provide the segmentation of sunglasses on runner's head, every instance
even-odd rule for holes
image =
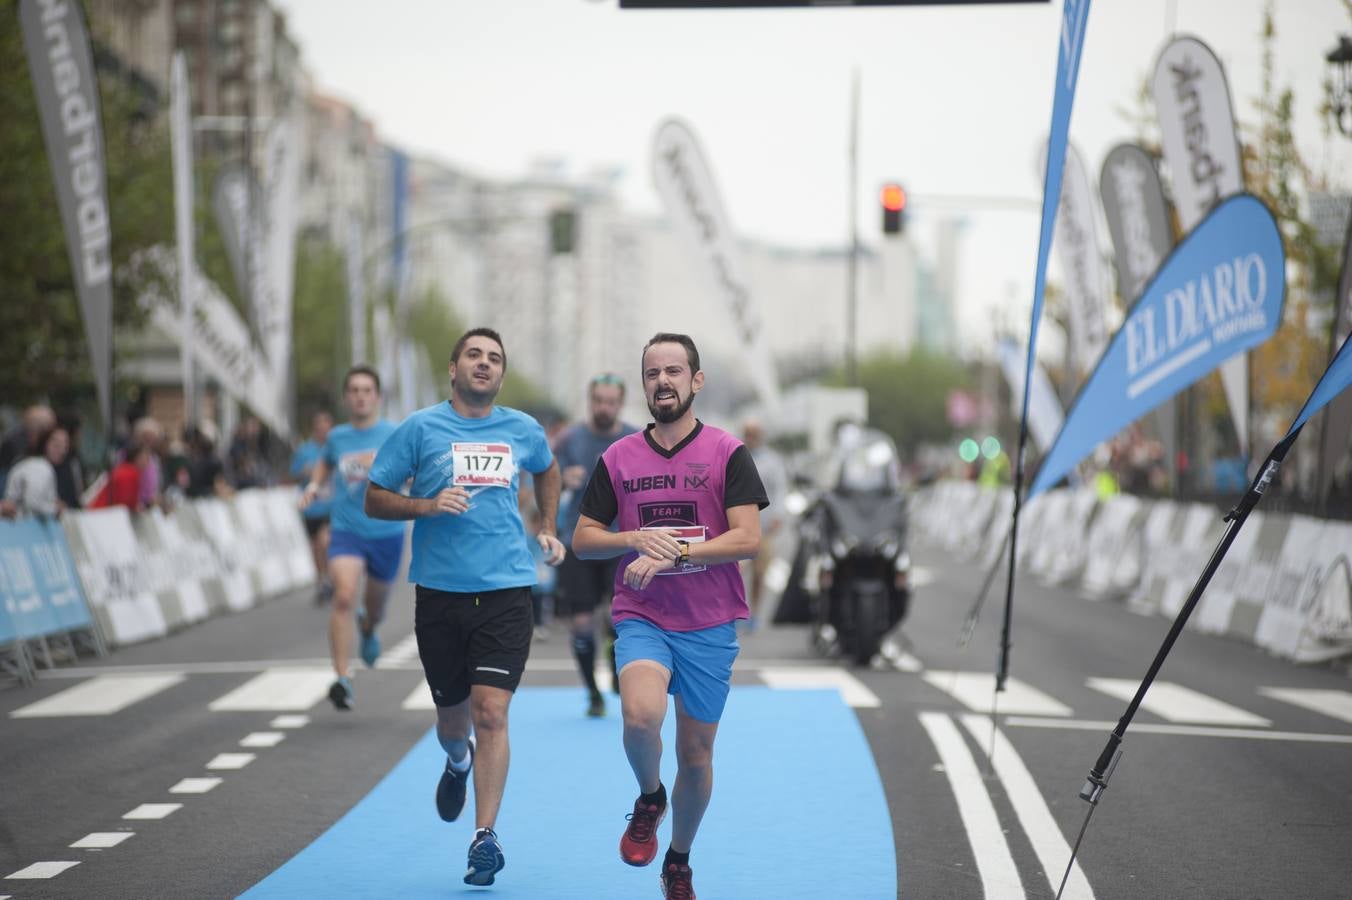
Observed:
[[[612,385],[617,386],[623,389],[625,385],[623,379],[615,374],[608,373],[594,376],[590,382],[590,386],[603,385]]]

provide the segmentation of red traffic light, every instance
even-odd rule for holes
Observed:
[[[900,212],[904,210],[907,198],[904,189],[898,184],[890,183],[884,185],[881,190],[881,202],[884,209],[890,212]]]

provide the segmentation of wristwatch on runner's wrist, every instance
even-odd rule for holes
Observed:
[[[690,549],[688,541],[678,540],[679,551],[679,555],[676,561],[676,567],[685,567],[690,565]]]

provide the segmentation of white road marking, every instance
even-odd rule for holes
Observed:
[[[181,803],[148,803],[142,804],[125,814],[122,818],[133,820],[153,820],[165,818],[182,807]]]
[[[267,748],[276,746],[287,736],[282,732],[255,732],[248,735],[239,742],[239,746],[253,748]]]
[[[295,729],[300,728],[309,724],[310,720],[309,716],[302,714],[284,714],[273,718],[269,724],[272,728]]]
[[[335,677],[330,669],[310,668],[274,668],[259,674],[234,690],[213,701],[208,707],[213,711],[306,711],[325,697]]]
[[[184,674],[233,674],[263,671],[281,666],[292,668],[320,668],[332,665],[328,659],[315,658],[309,659],[233,661],[172,664],[149,664],[122,666],[74,666],[37,672],[39,680],[52,679],[68,679],[87,678],[105,674],[149,674],[165,672],[176,672]]]
[[[407,668],[411,664],[419,664],[419,660],[416,633],[409,635],[381,655],[376,664],[375,669],[388,669]]]
[[[256,755],[251,753],[220,753],[205,765],[208,770],[235,770],[242,769],[256,759]]]
[[[79,861],[46,861],[36,863],[8,875],[6,879],[46,879],[54,877],[79,864]]]
[[[900,671],[911,673],[919,673],[924,670],[924,666],[922,662],[911,654],[903,651],[895,658],[891,661],[894,668]]]
[[[1131,723],[1127,736],[1138,733],[1150,734],[1319,743],[1352,744],[1352,735],[1315,733],[1288,732],[1235,728],[1149,723]],[[1106,735],[1116,728],[1118,721],[1053,719],[1009,717],[1004,724],[1010,727],[1030,727],[1056,729],[1100,731]]]
[[[1030,773],[1003,732],[997,729],[994,733],[993,767],[1049,881],[1051,890],[1056,890],[1071,854],[1071,850]],[[989,743],[992,733],[990,717],[976,714],[965,714],[962,723],[984,752],[990,753]],[[1077,862],[1072,869],[1062,897],[1080,900],[1093,900],[1094,894],[1080,866]]]
[[[1259,687],[1258,692],[1263,695],[1325,715],[1352,724],[1352,692],[1333,689],[1310,689],[1267,687]]]
[[[405,699],[401,705],[401,709],[408,710],[435,710],[435,704],[429,688],[425,683],[420,683]]]
[[[115,666],[73,666],[37,672],[38,680],[67,680],[86,679],[108,674],[118,675],[175,673],[188,675],[257,673],[275,669],[314,669],[330,672],[331,662],[326,658],[298,658],[281,660],[266,660]],[[736,671],[753,671],[768,667],[830,668],[836,664],[826,660],[798,659],[757,659],[739,658],[734,665]],[[534,658],[528,661],[526,670],[557,672],[574,671],[577,664],[571,657],[561,658]],[[377,667],[421,672],[421,663],[415,659],[406,665],[390,665]]]
[[[17,718],[109,715],[184,681],[182,672],[167,672],[162,674],[102,675],[11,712],[10,717]]]
[[[1004,833],[975,761],[956,726],[947,715],[939,713],[920,713],[919,718],[937,751],[957,803],[958,808],[981,879],[985,900],[1024,900],[1025,894]]]
[[[841,668],[813,669],[791,668],[761,668],[758,676],[772,689],[788,690],[837,689],[842,698],[849,706],[857,708],[876,708],[882,705],[875,693],[847,671]]]
[[[92,833],[69,845],[71,848],[84,849],[104,849],[114,847],[133,836],[135,832],[98,832]]]
[[[198,778],[183,778],[168,791],[174,794],[203,794],[213,789],[222,783],[223,779],[216,777],[202,777]]]
[[[1202,693],[1172,682],[1154,681],[1140,704],[1142,708],[1170,722],[1199,724],[1259,727],[1271,725],[1269,720],[1228,704]],[[1139,688],[1140,680],[1107,678],[1088,678],[1086,684],[1091,688],[1124,701],[1130,701]]]
[[[950,695],[974,712],[990,713],[994,696],[995,676],[989,672],[955,672],[930,670],[923,674],[924,680]],[[1017,679],[1009,678],[1006,682],[1006,689],[996,701],[996,711],[1002,715],[1070,716],[1073,710],[1050,696]]]

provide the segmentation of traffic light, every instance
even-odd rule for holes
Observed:
[[[577,212],[571,208],[560,208],[551,212],[549,220],[550,241],[551,253],[556,254],[566,254],[574,251],[576,241],[577,219]]]
[[[883,214],[883,233],[887,235],[899,234],[903,230],[907,199],[906,191],[898,183],[887,183],[881,188],[880,197]]]

